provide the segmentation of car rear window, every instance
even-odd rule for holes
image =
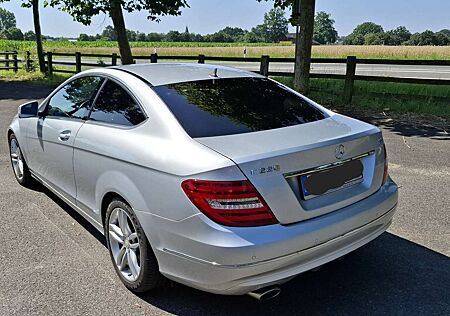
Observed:
[[[320,120],[325,118],[324,113],[312,105],[305,99],[291,92],[281,85],[268,79],[252,77],[253,78],[236,78],[216,79],[177,83],[153,87],[154,90],[166,104],[189,135],[194,138],[218,136],[254,132],[301,124]]]

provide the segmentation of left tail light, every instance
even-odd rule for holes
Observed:
[[[384,145],[383,144],[384,156],[384,171],[382,184],[384,185],[388,179],[389,175],[388,170],[388,162],[386,146]]]
[[[262,197],[248,180],[242,181],[215,181],[193,180],[185,180],[182,184],[182,188],[188,197],[199,210],[215,222],[227,226],[251,227],[269,225],[279,223]]]

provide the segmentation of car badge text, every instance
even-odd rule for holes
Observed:
[[[273,165],[265,167],[263,167],[256,169],[250,170],[251,175],[259,174],[263,174],[268,173],[280,171],[280,165],[276,164],[278,165]]]

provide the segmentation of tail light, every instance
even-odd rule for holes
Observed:
[[[269,225],[279,223],[262,197],[248,180],[242,181],[215,181],[193,180],[185,180],[182,184],[182,189],[197,208],[212,220],[220,224],[228,226],[234,226],[247,227]]]
[[[383,144],[384,154],[384,171],[382,184],[385,184],[388,179],[389,174],[388,173],[388,162],[386,146],[384,145]]]

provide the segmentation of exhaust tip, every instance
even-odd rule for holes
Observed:
[[[268,287],[259,289],[248,293],[248,295],[260,301],[266,301],[272,299],[276,297],[281,293],[281,289],[278,287],[274,286],[272,287]]]

